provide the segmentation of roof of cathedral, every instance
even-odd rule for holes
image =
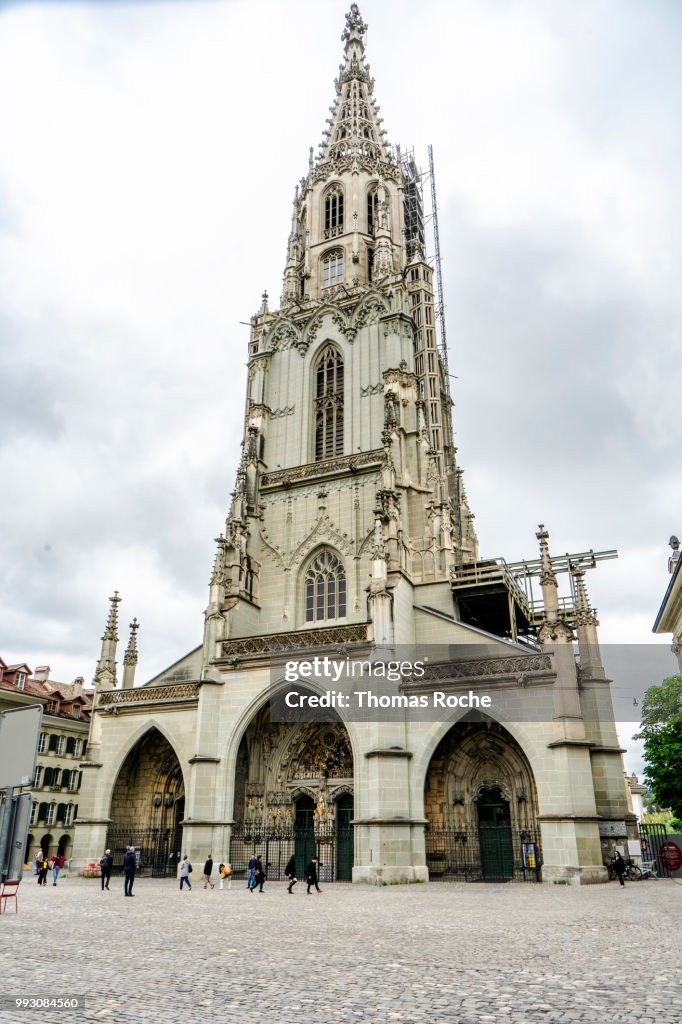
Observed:
[[[391,160],[391,150],[386,140],[381,118],[373,93],[374,81],[370,75],[369,65],[364,62],[365,50],[364,37],[367,27],[362,19],[357,3],[352,5],[346,17],[345,27],[341,38],[344,43],[344,62],[340,65],[339,76],[335,81],[336,95],[334,104],[330,107],[331,117],[327,119],[328,128],[324,132],[318,160],[324,161],[353,153],[372,156],[378,159]],[[357,83],[357,87],[349,90],[343,88],[350,82]]]

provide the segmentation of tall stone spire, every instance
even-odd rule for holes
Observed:
[[[538,632],[538,638],[542,644],[561,643],[570,643],[574,637],[570,628],[561,618],[559,611],[558,588],[557,578],[553,568],[548,544],[549,534],[543,524],[539,524],[535,537],[539,540],[541,568],[540,583],[543,595],[544,615],[542,624]]]
[[[139,626],[138,620],[134,618],[132,623],[130,623],[130,635],[128,644],[123,659],[124,665],[123,684],[122,682],[123,689],[133,688],[134,683],[135,669],[137,664],[138,656],[136,637]]]
[[[365,49],[364,38],[367,26],[362,19],[357,4],[352,4],[346,18],[345,27],[341,38],[344,43],[344,61],[339,68],[339,76],[335,81],[336,95],[320,148],[319,160],[324,161],[349,154],[355,154],[387,160],[391,157],[378,107],[373,94],[374,82],[370,75],[369,65],[365,63]]]
[[[102,637],[101,653],[97,665],[93,681],[98,691],[114,689],[117,685],[116,672],[116,655],[118,639],[118,606],[122,600],[116,590],[109,600],[111,604],[104,633]]]
[[[581,567],[571,566],[571,574],[574,582],[576,617],[576,628],[580,658],[581,669],[586,676],[604,676],[604,671],[599,646],[597,630],[598,622],[594,609],[590,605],[585,583],[585,570]]]

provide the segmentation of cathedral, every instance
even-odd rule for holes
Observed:
[[[265,294],[250,327],[243,448],[224,531],[217,540],[201,644],[143,685],[135,685],[137,622],[124,652],[121,685],[116,677],[120,595],[113,594],[95,675],[96,697],[85,761],[72,864],[84,869],[108,847],[119,865],[126,845],[136,846],[141,868],[160,876],[174,874],[181,854],[230,861],[238,878],[254,852],[262,855],[269,878],[278,879],[292,853],[299,871],[317,854],[322,880],[382,884],[456,880],[563,881],[581,884],[607,880],[604,859],[631,832],[619,742],[584,575],[612,552],[585,551],[553,557],[545,526],[537,528],[534,556],[518,563],[481,555],[455,445],[437,260],[427,258],[423,180],[412,153],[388,143],[365,54],[365,25],[355,3],[344,20],[342,61],[323,141],[296,187],[278,307]],[[430,699],[437,692],[453,700],[422,716],[405,706],[390,714],[281,715],[286,666],[326,656],[378,665],[404,657],[422,663],[422,673],[399,675],[392,692]],[[485,710],[470,712],[458,704],[460,695],[489,697]],[[306,693],[325,693],[326,681],[308,677]]]

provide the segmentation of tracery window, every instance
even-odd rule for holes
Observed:
[[[367,194],[367,230],[368,234],[374,234],[377,222],[378,202],[378,190],[376,185],[372,185]]]
[[[334,345],[328,344],[323,350],[315,365],[315,462],[343,454],[344,365],[341,355]]]
[[[344,271],[344,257],[343,250],[334,250],[325,254],[322,261],[323,269],[323,280],[322,287],[327,288],[343,283]]]
[[[344,215],[344,195],[341,186],[335,186],[325,194],[324,229],[324,238],[332,238],[338,236],[343,232]]]
[[[320,551],[306,570],[305,579],[306,622],[320,622],[344,618],[346,614],[346,578],[344,566],[336,556],[329,550]]]

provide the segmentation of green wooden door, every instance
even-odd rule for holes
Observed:
[[[354,800],[352,794],[343,794],[336,803],[337,841],[336,858],[336,880],[341,881],[351,881],[354,858],[354,844],[352,820],[354,815]]]
[[[316,844],[314,830],[314,819],[315,805],[313,799],[309,796],[302,796],[295,803],[295,853],[297,877],[303,879],[305,868],[316,854]]]
[[[509,803],[503,799],[499,788],[482,791],[478,804],[478,820],[482,878],[489,881],[507,881],[513,877],[513,847]]]

